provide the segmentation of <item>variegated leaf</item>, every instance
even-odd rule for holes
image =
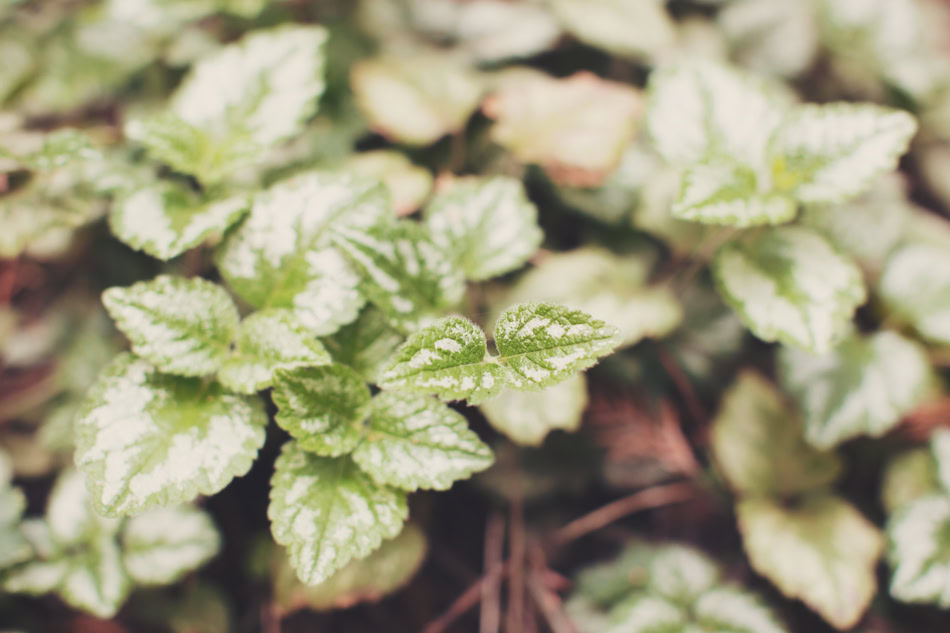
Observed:
[[[794,199],[780,193],[772,192],[763,193],[758,190],[757,177],[754,171],[742,165],[732,165],[721,159],[713,163],[703,163],[692,166],[684,173],[680,193],[672,208],[672,213],[675,218],[710,224],[744,227],[767,224],[779,224],[792,220],[798,210]]]
[[[267,418],[260,400],[228,394],[216,383],[161,374],[147,363],[128,354],[121,354],[105,369],[90,392],[77,422],[76,463],[85,473],[97,510],[109,516],[140,513],[151,506],[175,504],[188,501],[200,494],[214,494],[223,488],[235,477],[247,473],[264,441]]]
[[[335,227],[335,243],[363,277],[362,291],[398,328],[411,331],[439,310],[452,306],[460,300],[465,291],[464,278],[448,253],[435,243],[427,230],[417,223],[405,220],[392,225],[380,225],[364,229]]]
[[[871,104],[837,104],[805,105],[795,110],[784,123],[775,140],[775,152],[779,153],[772,164],[773,178],[780,189],[791,192],[797,199],[807,203],[838,202],[854,196],[869,188],[876,177],[895,168],[899,158],[906,150],[917,128],[914,118],[908,113]]]
[[[160,183],[149,187],[141,188],[118,201],[110,212],[109,223],[113,234],[133,248],[141,250],[159,259],[168,260],[203,242],[213,235],[221,235],[245,213],[249,206],[248,196],[242,194],[218,199],[205,199],[179,186],[168,183]]]
[[[887,261],[879,282],[878,291],[890,312],[913,326],[922,337],[934,343],[950,345],[950,253],[945,246],[917,243],[911,243],[896,250]]]
[[[153,509],[130,519],[122,530],[122,554],[124,565],[133,581],[141,585],[166,584],[173,583],[189,572],[201,566],[216,554],[220,546],[220,538],[213,522],[206,512],[186,506]]]
[[[505,368],[488,355],[485,335],[477,325],[462,317],[448,317],[412,334],[399,348],[380,373],[380,386],[386,389],[399,389],[424,394],[434,394],[445,400],[467,399],[470,404],[475,404],[495,396],[506,386],[507,373]]]
[[[874,571],[885,543],[880,531],[847,502],[833,495],[820,493],[803,499],[796,507],[785,507],[778,501],[765,498],[748,498],[740,501],[736,508],[745,549],[753,568],[773,582],[786,597],[800,599],[836,628],[847,631],[858,622],[878,589]]]
[[[656,71],[651,75],[648,88],[647,126],[657,150],[670,163],[684,167],[708,161],[730,160],[746,167],[754,174],[761,174],[767,166],[769,143],[782,121],[786,99],[777,87],[756,76],[717,62],[698,59],[689,59]]]
[[[427,206],[425,211],[426,223],[434,242],[451,254],[469,279],[481,280],[500,275],[520,267],[534,254],[544,237],[537,223],[537,209],[528,199],[520,182],[508,177],[494,177],[487,179],[468,178],[450,181]]]
[[[494,327],[494,339],[500,355],[497,360],[510,370],[507,375],[510,385],[519,390],[537,391],[567,379],[576,373],[593,365],[603,356],[610,354],[621,343],[620,330],[592,317],[584,312],[557,305],[542,303],[527,303],[508,308],[499,318]]]
[[[363,440],[353,452],[353,460],[380,485],[388,485],[411,491],[419,489],[447,490],[457,480],[466,478],[489,467],[493,461],[492,451],[468,427],[467,420],[460,414],[439,401],[428,397],[396,392],[383,392],[373,398],[371,411]]]
[[[711,430],[711,443],[717,466],[733,489],[742,495],[785,496],[822,488],[834,481],[841,472],[841,463],[833,453],[820,451],[805,442],[802,425],[798,415],[792,411],[775,388],[757,373],[747,370],[742,373],[724,396]]]
[[[569,32],[581,41],[621,56],[640,60],[649,59],[666,51],[673,46],[676,38],[675,25],[663,2],[658,0],[554,0],[550,3],[554,13]]]
[[[572,432],[579,427],[588,402],[587,383],[583,375],[578,375],[537,392],[506,391],[500,395],[481,404],[481,411],[494,428],[503,433],[517,443],[524,445],[540,446],[550,431],[560,429]]]
[[[68,558],[66,570],[56,589],[58,594],[69,604],[104,619],[112,617],[118,610],[132,588],[130,580],[123,566],[119,547],[112,535],[104,535],[96,538],[79,553],[74,554]]]
[[[231,340],[238,326],[239,315],[236,307],[227,292],[221,286],[199,278],[190,279],[163,275],[150,281],[137,283],[128,287],[113,287],[103,292],[102,301],[117,326],[131,341],[133,351],[164,372],[187,376],[199,376],[214,373],[227,357]]]
[[[919,345],[892,332],[882,331],[868,337],[852,336],[827,354],[818,355],[783,347],[779,357],[782,382],[788,392],[796,399],[805,419],[805,434],[809,442],[818,447],[828,449],[841,442],[859,435],[881,436],[896,425],[902,417],[920,403],[932,384],[933,377],[925,350]]]
[[[333,457],[349,453],[359,444],[363,437],[365,417],[369,414],[371,394],[363,380],[355,371],[344,365],[334,364],[325,366],[291,370],[277,370],[272,398],[278,409],[275,421],[297,440],[296,445],[300,448],[320,455]]]
[[[276,370],[325,365],[331,362],[330,355],[316,337],[299,323],[292,311],[283,309],[269,309],[254,313],[242,321],[235,340],[232,354],[223,362],[217,376],[224,386],[239,393],[251,394],[271,386]]]
[[[825,353],[838,341],[846,329],[856,308],[866,300],[866,293],[860,269],[852,262],[837,252],[817,233],[801,227],[790,226],[777,228],[735,239],[718,250],[713,265],[713,273],[720,293],[757,337],[766,341],[777,341],[817,353]]]
[[[929,448],[921,447],[904,452],[890,459],[884,469],[881,487],[881,501],[884,509],[890,516],[920,498],[941,492],[937,463],[934,455]]]
[[[354,154],[344,163],[343,168],[357,174],[376,179],[383,183],[389,192],[397,216],[405,216],[415,211],[430,194],[433,184],[433,176],[426,168],[416,165],[403,153],[395,150],[374,150]]]
[[[328,335],[355,318],[364,300],[358,291],[359,277],[337,250],[331,247],[330,226],[366,228],[392,217],[387,195],[380,184],[343,173],[308,172],[282,181],[256,196],[248,218],[230,234],[218,251],[216,261],[224,278],[237,294],[254,306],[292,309],[302,324],[317,335]]]
[[[352,560],[365,558],[380,546],[383,541],[394,537],[400,532],[408,513],[405,492],[377,484],[348,457],[327,458],[308,453],[292,441],[286,444],[276,462],[268,510],[273,536],[278,543],[287,547],[290,561],[300,579],[307,584],[323,582]]]
[[[950,608],[950,549],[946,536],[950,528],[950,497],[945,494],[935,494],[922,497],[906,505],[889,520],[887,528],[890,544],[889,559],[894,569],[889,591],[893,597],[904,602],[934,604],[942,609]]]

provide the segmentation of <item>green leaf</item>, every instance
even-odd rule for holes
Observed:
[[[887,514],[891,515],[918,499],[941,491],[937,465],[933,454],[929,448],[918,448],[901,453],[889,460],[884,470],[881,488],[881,496],[882,504]]]
[[[658,284],[648,285],[652,264],[647,257],[636,255],[617,255],[599,247],[584,247],[570,251],[546,255],[537,266],[529,269],[496,304],[506,307],[516,303],[539,302],[566,305],[585,312],[605,322],[617,325],[621,331],[623,347],[632,345],[647,337],[660,338],[672,332],[682,321],[683,311],[670,287]]]
[[[720,294],[758,338],[770,342],[776,341],[817,353],[826,353],[843,334],[856,308],[867,299],[860,269],[856,265],[838,253],[818,234],[802,227],[788,226],[738,238],[719,248],[713,263],[713,272]]]
[[[625,149],[636,133],[642,109],[642,99],[639,91],[624,83],[603,80],[588,72],[579,72],[565,78],[555,78],[532,69],[514,68],[502,72],[495,79],[495,92],[482,104],[485,114],[496,121],[491,130],[491,139],[507,149],[521,162],[541,165],[555,183],[571,186],[595,186],[600,184],[619,163]]]
[[[894,568],[890,586],[890,594],[900,601],[914,603],[929,603],[945,609],[950,607],[950,543],[947,538],[950,533],[950,498],[945,493],[922,497],[903,507],[888,523],[887,530],[890,543],[889,558]]]
[[[934,343],[950,345],[950,254],[946,247],[920,243],[911,243],[896,250],[887,261],[877,290],[891,313],[912,325],[923,338]]]
[[[296,446],[304,450],[331,457],[347,454],[357,446],[363,437],[363,423],[370,410],[371,393],[363,380],[355,371],[344,365],[334,364],[325,366],[291,370],[280,370],[276,372],[272,397],[278,409],[275,421],[297,440]]]
[[[384,221],[392,215],[385,190],[377,183],[356,178],[345,173],[309,172],[282,181],[256,196],[250,214],[244,222],[231,232],[217,252],[216,261],[221,274],[238,295],[253,306],[260,308],[271,307],[293,309],[301,323],[316,335],[330,334],[355,318],[364,301],[357,289],[359,278],[340,253],[331,247],[329,230],[332,225],[365,228]]]
[[[578,375],[537,392],[506,391],[497,397],[480,404],[481,411],[494,428],[503,433],[518,444],[533,446],[540,446],[549,432],[558,429],[573,431],[578,429],[588,402],[587,383],[583,375]]]
[[[869,104],[834,103],[821,105],[806,104],[793,111],[782,126],[775,140],[774,151],[780,154],[771,165],[776,184],[785,191],[791,191],[796,198],[806,203],[839,202],[867,190],[875,178],[895,168],[899,157],[905,152],[917,128],[915,119],[906,112]]]
[[[931,451],[936,462],[938,479],[944,491],[950,492],[950,430],[939,428],[932,433],[930,443]]]
[[[492,452],[469,428],[466,418],[439,401],[427,397],[401,393],[383,392],[373,398],[370,416],[363,440],[353,452],[353,460],[380,485],[388,485],[411,491],[422,489],[448,490],[456,480],[467,478],[489,467],[494,460]]]
[[[740,374],[736,381],[724,396],[711,430],[711,443],[718,467],[734,490],[741,495],[785,496],[822,488],[834,481],[841,472],[841,463],[833,453],[820,451],[805,442],[801,421],[784,401],[776,389],[757,373],[747,370]]]
[[[291,311],[282,309],[269,309],[254,313],[242,321],[235,340],[232,355],[223,362],[217,378],[225,387],[239,393],[251,394],[271,386],[276,370],[323,365],[331,362],[330,355],[314,335],[300,324]]]
[[[324,47],[328,34],[323,27],[312,25],[284,25],[252,32],[237,42],[224,47],[198,62],[183,81],[171,100],[170,112],[224,144],[235,135],[244,136],[263,147],[296,134],[316,109],[318,100],[324,89]]]
[[[611,615],[612,627],[606,629],[606,633],[664,633],[668,631],[685,631],[689,623],[686,614],[676,605],[660,597],[651,595],[637,595],[627,602],[620,605]]]
[[[93,509],[92,497],[87,487],[85,478],[82,473],[70,468],[59,475],[51,491],[48,501],[45,519],[49,530],[49,536],[58,549],[80,547],[101,537],[115,535],[121,526],[118,519],[102,516]]]
[[[425,558],[427,545],[424,533],[414,523],[409,523],[395,538],[383,542],[380,548],[364,559],[352,561],[319,584],[309,585],[301,583],[284,559],[276,575],[275,584],[275,599],[281,612],[285,614],[304,608],[320,611],[344,609],[363,602],[375,602],[401,588],[415,575]]]
[[[852,336],[828,353],[819,356],[784,347],[779,354],[780,373],[783,386],[796,400],[804,415],[806,439],[818,448],[830,448],[843,441],[861,435],[879,437],[891,429],[924,398],[932,384],[933,376],[925,350],[919,345],[892,332],[882,331],[868,337]]]
[[[448,317],[414,333],[398,349],[379,375],[379,383],[382,388],[406,390],[421,394],[434,394],[444,400],[467,399],[470,404],[476,404],[497,395],[506,386],[507,376],[505,368],[496,362],[488,355],[485,335],[477,325],[462,317]]]
[[[772,192],[763,193],[759,192],[755,173],[749,168],[741,165],[731,165],[726,161],[718,161],[712,164],[697,164],[688,169],[684,174],[679,196],[672,208],[672,216],[678,219],[711,224],[745,227],[767,224],[779,224],[792,220],[797,212],[797,207],[793,199],[783,194]]]
[[[227,292],[220,286],[200,278],[186,278],[163,275],[150,281],[140,282],[128,287],[115,287],[107,289],[102,296],[103,303],[119,329],[130,339],[133,351],[162,371],[187,376],[199,376],[214,373],[227,357],[230,343],[237,329],[239,317],[236,307]]]
[[[19,489],[3,485],[0,489],[0,571],[13,565],[28,560],[32,554],[32,548],[20,531],[19,524],[22,514],[26,507],[26,498]]]
[[[145,362],[128,354],[121,354],[105,369],[90,392],[77,423],[76,462],[85,473],[97,510],[108,515],[136,514],[154,505],[172,505],[190,500],[199,494],[214,494],[223,488],[235,477],[247,472],[264,442],[267,419],[260,400],[225,393],[218,384],[160,374]]]
[[[308,453],[292,441],[286,444],[276,462],[268,510],[273,536],[278,543],[287,547],[290,561],[300,579],[307,584],[323,582],[353,559],[363,559],[378,548],[384,540],[395,537],[401,530],[408,513],[405,492],[377,484],[348,457],[328,458]]]
[[[662,2],[654,0],[553,0],[551,8],[562,24],[573,36],[586,43],[620,56],[640,60],[660,54],[673,46],[676,39],[675,25]]]
[[[489,179],[466,178],[453,181],[430,202],[425,211],[426,223],[434,242],[451,254],[470,280],[484,280],[519,268],[536,252],[544,236],[537,224],[537,208],[528,200],[521,182],[509,177],[494,177]]]
[[[109,217],[110,227],[114,235],[133,248],[143,251],[159,259],[168,260],[203,242],[213,235],[219,235],[242,217],[249,207],[248,197],[242,194],[216,199],[205,199],[179,186],[168,183],[160,183],[142,188],[119,200],[114,206]]]
[[[552,304],[530,303],[515,306],[503,312],[495,325],[494,338],[500,355],[498,360],[510,369],[508,376],[511,385],[519,390],[536,391],[570,378],[575,373],[594,365],[600,357],[610,354],[620,343],[620,333],[618,329],[583,312]]]
[[[725,161],[745,166],[756,174],[764,173],[768,165],[768,152],[770,140],[780,126],[785,108],[785,100],[778,87],[759,77],[717,62],[693,58],[676,63],[651,74],[648,86],[647,127],[657,150],[670,163],[684,167],[708,161]]]
[[[465,292],[464,278],[447,252],[437,245],[424,227],[412,221],[402,221],[392,225],[380,225],[361,229],[336,227],[335,243],[363,276],[362,289],[370,301],[383,311],[396,327],[406,330],[415,329],[422,320],[441,309],[455,305]]]
[[[132,580],[141,585],[156,585],[173,583],[189,572],[201,566],[218,552],[220,545],[218,532],[210,517],[203,511],[186,506],[156,508],[130,519],[124,527],[122,534],[122,553],[125,566]]]
[[[10,150],[9,146],[4,147],[0,146],[0,157],[5,153],[12,154],[21,165],[31,170],[48,171],[56,169],[72,163],[84,161],[93,161],[101,158],[101,154],[93,147],[89,136],[80,130],[69,128],[61,128],[51,132],[35,136],[31,135],[22,149],[17,147]]]
[[[380,370],[404,340],[403,335],[390,325],[384,314],[372,305],[362,310],[357,320],[345,326],[332,336],[323,340],[324,345],[336,362],[347,365],[357,371],[367,382],[377,383]]]
[[[762,498],[749,498],[738,502],[737,513],[745,549],[753,568],[773,582],[786,597],[800,599],[833,626],[842,630],[850,629],[858,622],[876,592],[877,585],[874,571],[884,543],[879,530],[869,522],[850,504],[831,494],[819,494],[805,499],[796,507],[784,507],[780,502]]]
[[[423,55],[413,54],[361,60],[352,67],[350,81],[358,106],[375,130],[393,140],[410,145],[428,145],[446,134],[461,130],[477,106],[482,94],[482,85],[479,77],[464,66],[444,55]]]
[[[700,596],[692,608],[695,620],[702,630],[714,631],[724,633],[787,633],[787,629],[779,622],[774,613],[753,594],[731,587],[721,586],[706,592]]]

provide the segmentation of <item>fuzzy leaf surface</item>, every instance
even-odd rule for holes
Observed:
[[[164,372],[187,376],[199,376],[214,373],[227,357],[229,344],[238,327],[239,316],[236,307],[225,289],[217,284],[198,278],[186,278],[163,275],[150,281],[140,282],[128,287],[115,287],[107,289],[102,296],[103,303],[119,329],[130,339],[133,351]]]
[[[370,410],[371,394],[362,378],[353,370],[341,363],[323,366],[292,370],[281,370],[277,372],[272,398],[279,409],[276,418],[277,423],[294,437],[299,448],[325,456],[334,457],[351,452],[359,443],[363,436],[364,421]]]
[[[188,501],[200,494],[210,495],[220,491],[234,478],[247,472],[264,442],[267,418],[260,400],[226,393],[218,384],[159,373],[146,362],[129,354],[121,354],[103,371],[87,398],[76,424],[76,462],[86,475],[97,510],[109,516],[137,514],[152,506],[171,505]]]
[[[448,490],[456,480],[467,478],[489,467],[494,461],[492,450],[468,428],[468,423],[464,416],[433,398],[398,392],[384,392],[374,396],[368,424],[363,440],[352,454],[354,462],[379,484],[392,486],[409,491],[420,489]]]
[[[384,540],[395,537],[401,530],[408,513],[405,492],[377,484],[348,457],[327,458],[308,453],[292,441],[286,444],[276,462],[272,480],[268,515],[275,540],[287,548],[290,561],[300,579],[307,584],[323,582],[352,560],[365,558],[378,548]]]

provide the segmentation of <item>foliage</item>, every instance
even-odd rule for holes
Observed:
[[[950,440],[947,385],[950,350],[950,65],[947,8],[934,0],[326,0],[91,0],[37,3],[0,1],[0,502],[0,608],[28,631],[63,628],[23,594],[55,594],[68,605],[131,630],[224,630],[297,611],[345,609],[406,588],[412,608],[366,607],[331,620],[333,628],[423,630],[452,604],[455,579],[483,566],[481,630],[497,630],[492,610],[505,609],[505,629],[626,633],[947,630],[950,605]],[[608,540],[573,546],[619,509],[652,507],[650,519],[603,532],[626,543],[612,563],[586,564]]]

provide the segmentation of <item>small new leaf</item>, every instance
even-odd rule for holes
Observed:
[[[392,392],[383,392],[373,398],[371,411],[364,438],[353,453],[353,460],[379,484],[393,486],[410,491],[421,489],[447,490],[457,480],[466,478],[489,467],[493,461],[492,451],[470,430],[464,417],[443,403],[428,397]]]
[[[290,561],[300,579],[307,584],[323,582],[353,559],[362,559],[377,549],[384,540],[395,537],[401,530],[408,513],[405,492],[377,484],[348,457],[326,458],[307,452],[292,441],[286,444],[277,460],[271,484],[270,503],[268,510],[273,536],[278,543],[287,547]]]
[[[503,312],[495,325],[494,339],[500,355],[498,360],[511,370],[507,377],[514,388],[528,391],[539,390],[562,381],[595,364],[599,358],[612,352],[621,343],[620,330],[583,312],[552,304],[529,303],[512,307]]]
[[[468,178],[450,182],[447,189],[436,195],[425,209],[426,223],[434,242],[451,254],[469,279],[482,280],[509,272],[521,266],[535,253],[544,235],[537,225],[537,209],[528,199],[520,181],[507,177],[494,177],[487,179]]]
[[[331,334],[341,326],[355,319],[364,300],[358,291],[359,277],[337,250],[331,247],[330,226],[366,228],[392,218],[387,193],[380,184],[343,173],[309,172],[282,181],[256,196],[249,215],[244,222],[231,232],[217,252],[216,261],[221,274],[238,295],[255,307],[291,308],[302,324],[317,335]]]
[[[785,121],[775,140],[774,151],[779,153],[772,166],[776,185],[806,203],[834,203],[850,198],[868,189],[876,177],[895,168],[899,157],[904,153],[917,128],[916,120],[908,113],[871,104],[836,103],[820,105],[809,104],[797,108]]]
[[[393,225],[379,225],[365,229],[335,228],[335,244],[363,276],[362,289],[370,301],[383,311],[395,326],[404,330],[415,330],[421,321],[438,310],[452,306],[460,300],[465,291],[464,278],[447,251],[435,243],[426,228],[412,221],[401,221]]]
[[[826,353],[844,332],[856,308],[866,300],[866,293],[860,268],[833,249],[824,238],[811,230],[796,226],[785,226],[733,240],[718,250],[713,263],[713,273],[720,293],[757,337],[768,342],[776,341],[817,353]]]
[[[108,516],[140,513],[153,505],[172,505],[190,500],[199,494],[214,494],[223,488],[235,477],[247,473],[264,441],[267,418],[260,400],[225,393],[217,383],[161,374],[146,362],[129,354],[121,354],[103,372],[89,394],[76,425],[76,463],[85,473],[97,510]]]
[[[848,630],[858,622],[876,592],[877,584],[874,570],[884,544],[880,531],[848,503],[831,494],[818,494],[803,500],[799,506],[787,509],[780,502],[762,498],[748,498],[739,502],[737,512],[745,549],[753,568],[773,582],[788,598],[799,598],[837,629]]]
[[[229,295],[221,286],[199,278],[188,279],[163,275],[150,281],[137,283],[128,287],[115,287],[107,289],[102,296],[103,303],[119,329],[130,339],[133,351],[162,371],[185,376],[199,376],[214,373],[227,357],[229,344],[238,326],[239,314]]]
[[[334,364],[324,366],[293,370],[277,370],[272,398],[278,409],[275,421],[297,440],[296,446],[319,455],[333,457],[351,452],[363,438],[363,423],[370,410],[371,393],[363,380],[355,371],[344,365]]]
[[[302,326],[290,310],[270,309],[252,314],[241,323],[234,345],[234,351],[223,363],[217,377],[226,388],[240,393],[251,394],[271,386],[276,370],[325,365],[331,362],[330,355],[313,334]]]
[[[734,490],[743,495],[785,496],[822,488],[834,481],[841,471],[840,460],[832,453],[820,451],[805,442],[800,421],[797,415],[791,412],[775,388],[757,373],[745,370],[726,393],[711,430],[711,443],[718,467]]]
[[[796,400],[804,415],[806,438],[816,447],[828,449],[843,441],[860,435],[881,436],[896,425],[902,417],[920,403],[931,383],[932,375],[925,350],[915,343],[892,332],[883,331],[868,337],[852,336],[827,354],[816,355],[785,347],[779,354],[780,373],[784,387]]]
[[[214,524],[205,512],[188,506],[156,508],[130,519],[122,530],[122,553],[125,566],[131,578],[139,585],[156,585],[173,583],[187,573],[199,567],[216,554],[220,546],[220,538]]]

